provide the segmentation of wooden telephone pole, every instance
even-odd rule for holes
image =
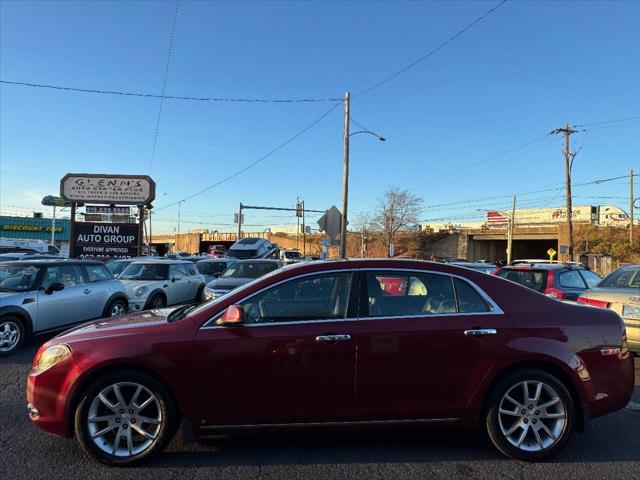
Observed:
[[[629,233],[630,247],[633,248],[634,244],[634,192],[633,188],[634,178],[634,173],[632,169],[630,172],[630,193],[629,216],[630,220]]]
[[[349,136],[350,114],[350,93],[346,92],[344,101],[345,105],[344,136],[344,158],[343,181],[343,194],[342,217],[340,247],[340,253],[339,257],[343,259],[346,258],[347,244],[347,220],[348,198],[349,157]]]
[[[508,245],[507,246],[507,265],[510,265],[513,259],[513,238],[515,218],[516,200],[516,196],[514,196],[513,199],[511,216],[509,220],[507,236]]]
[[[565,150],[564,154],[565,158],[565,177],[567,222],[568,228],[568,253],[569,261],[573,261],[573,233],[572,210],[571,176],[572,161],[576,154],[570,152],[570,135],[577,132],[576,130],[572,130],[570,125],[568,123],[566,127],[554,129],[550,134],[564,134],[565,138]]]

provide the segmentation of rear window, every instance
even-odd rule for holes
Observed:
[[[497,276],[513,281],[521,285],[542,293],[545,291],[547,282],[547,272],[545,271],[524,270],[508,269],[502,269],[497,274]]]
[[[574,270],[563,272],[559,274],[559,286],[566,288],[571,288],[584,289],[586,286],[583,280],[578,271]]]
[[[253,249],[249,250],[239,249],[230,249],[227,256],[240,259],[249,259],[253,258],[257,256],[257,250]]]
[[[599,287],[620,288],[640,288],[640,266],[639,268],[619,269],[613,272],[603,279],[601,283],[598,285]]]
[[[223,262],[200,262],[196,264],[198,269],[201,274],[210,275],[214,275],[222,273],[227,267],[227,263]]]

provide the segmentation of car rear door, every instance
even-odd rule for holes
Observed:
[[[468,412],[467,404],[478,389],[497,358],[505,354],[508,325],[502,311],[475,286],[464,279],[434,272],[391,270],[364,270],[361,279],[361,313],[356,334],[358,341],[358,352],[356,386],[356,411],[359,419],[436,419],[469,417],[479,412]]]
[[[587,287],[587,286],[583,278],[577,270],[564,270],[557,273],[557,286],[563,293],[563,299],[576,301],[580,295]]]
[[[244,307],[246,323],[241,326],[218,326],[214,322],[200,329],[194,341],[193,356],[194,378],[199,379],[192,397],[193,409],[204,424],[203,431],[216,425],[270,424],[339,421],[351,418],[353,414],[356,346],[353,330],[356,326],[356,319],[350,316],[357,310],[357,298],[351,292],[355,287],[351,270],[299,277],[270,287],[239,302]]]

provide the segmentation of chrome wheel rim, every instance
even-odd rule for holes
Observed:
[[[509,443],[520,450],[531,452],[538,452],[549,448],[556,444],[563,434],[567,424],[567,409],[562,399],[553,387],[543,382],[530,380],[521,382],[513,386],[505,393],[500,402],[498,412],[498,419],[502,434]]]
[[[151,304],[151,307],[155,309],[164,307],[163,306],[164,302],[162,298],[163,297],[158,296],[154,298]]]
[[[111,310],[111,317],[124,315],[126,312],[125,308],[123,304],[118,302],[114,304]]]
[[[93,400],[89,408],[87,416],[87,427],[90,439],[99,449],[108,454],[118,457],[129,457],[137,455],[149,449],[159,436],[163,421],[162,413],[159,400],[149,389],[140,384],[132,382],[119,382],[104,388]]]
[[[18,343],[20,339],[20,331],[19,327],[15,321],[8,320],[10,321],[4,321],[0,323],[0,351],[6,352],[14,349]]]

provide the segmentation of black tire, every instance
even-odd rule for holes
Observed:
[[[574,403],[570,393],[563,383],[554,376],[544,371],[533,369],[526,369],[509,374],[498,383],[489,394],[485,419],[486,430],[493,445],[502,453],[508,457],[524,461],[536,462],[549,459],[563,449],[569,440],[574,429],[576,412]],[[537,403],[533,401],[525,401],[515,398],[522,404],[520,409],[515,402],[506,401],[503,405],[503,410],[515,411],[506,415],[499,413],[500,405],[508,392],[516,396],[519,389],[525,389],[521,385],[524,381],[532,383],[529,387],[535,389],[535,382],[541,382],[552,389],[543,388],[540,401],[541,408],[536,408]],[[521,435],[527,427],[529,433],[525,433],[524,441],[522,447],[512,444],[504,433],[501,424],[501,418],[507,434],[516,423],[521,422],[516,431]],[[549,406],[556,412],[549,412],[542,405],[549,402],[551,390],[555,393],[562,403],[556,402],[554,406]],[[564,425],[560,419],[543,418],[538,413],[544,409],[544,413],[549,413],[557,415],[564,414]],[[549,435],[545,432],[535,434],[534,430],[540,428],[544,425],[553,435]],[[508,424],[509,420],[513,414],[513,423]],[[527,448],[536,449],[528,452]],[[544,442],[552,442],[545,446]]]
[[[113,299],[105,308],[104,313],[104,317],[110,317],[123,315],[127,313],[128,307],[127,302],[122,299]],[[122,313],[114,313],[117,311]]]
[[[143,372],[132,370],[113,371],[102,376],[91,384],[81,393],[78,405],[75,410],[74,421],[75,436],[83,451],[98,461],[109,465],[122,467],[135,465],[146,461],[164,449],[174,436],[177,429],[178,421],[177,409],[171,395],[163,385],[151,376]],[[90,435],[88,417],[92,403],[99,393],[118,383],[133,383],[141,385],[154,394],[157,399],[162,422],[159,427],[155,438],[148,447],[138,453],[125,456],[119,456],[108,453],[96,444],[104,439],[105,448],[109,449],[107,443],[111,435],[115,436],[113,431],[102,436],[95,442]],[[118,425],[124,426],[127,420],[123,419]],[[122,438],[118,444],[122,446]]]
[[[166,307],[167,303],[166,299],[163,295],[159,293],[155,293],[149,297],[146,304],[145,309],[157,309]]]
[[[204,291],[205,285],[202,285],[198,288],[197,293],[194,301],[199,303],[204,301]]]
[[[26,334],[25,326],[20,318],[12,315],[6,315],[0,318],[0,345],[0,356],[6,356],[14,353],[19,350],[24,342]]]

